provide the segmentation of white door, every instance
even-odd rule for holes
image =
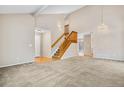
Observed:
[[[91,43],[91,34],[87,34],[89,35],[84,35],[84,55],[87,56],[92,56],[92,52]]]

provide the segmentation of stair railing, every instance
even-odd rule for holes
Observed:
[[[71,41],[72,42],[76,43],[77,41],[77,36],[74,36],[78,34],[76,33],[78,32],[72,31],[69,35],[64,41],[61,45],[60,49],[61,47],[63,50],[68,43],[69,42]]]
[[[61,58],[64,54],[65,52],[71,44],[72,43],[77,43],[77,32],[73,31],[69,34],[68,35],[60,45],[58,49],[62,52],[61,53],[58,58]],[[52,46],[52,48],[61,40],[64,35],[65,37],[65,33],[61,35],[55,42]],[[53,57],[54,57],[54,56],[53,55]]]
[[[53,48],[65,35],[65,33],[63,33],[52,45],[51,47]]]
[[[66,50],[67,50],[71,43],[77,43],[77,33],[78,32],[72,31],[64,41],[60,46],[60,50],[61,48],[63,52],[64,53],[60,55],[61,58],[64,54]]]

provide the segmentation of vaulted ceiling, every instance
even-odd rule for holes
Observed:
[[[0,5],[0,14],[68,14],[77,10],[85,6],[83,5]]]
[[[32,13],[36,11],[36,10],[40,8],[40,6],[38,5],[0,5],[0,14],[15,14],[28,13]]]

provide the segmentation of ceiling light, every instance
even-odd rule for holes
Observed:
[[[98,30],[101,31],[108,31],[108,27],[104,22],[104,16],[103,12],[104,14],[103,10],[103,6],[101,6],[101,23],[98,27]]]

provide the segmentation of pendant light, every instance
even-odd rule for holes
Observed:
[[[104,23],[104,8],[105,7],[101,6],[101,23],[98,27],[98,30],[101,31],[107,31],[108,30],[108,26]]]

